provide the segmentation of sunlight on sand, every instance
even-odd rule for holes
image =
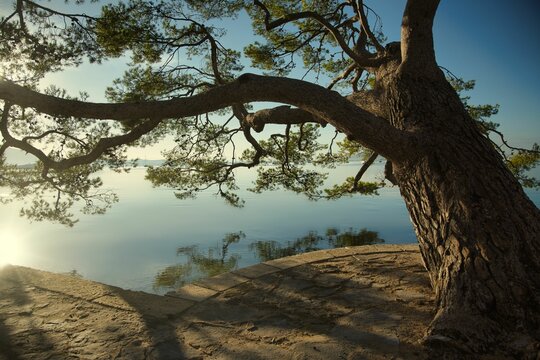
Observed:
[[[0,229],[0,267],[4,266],[8,264],[16,264],[20,263],[23,259],[24,255],[24,250],[22,246],[21,236],[17,234],[15,230],[7,228],[9,229]]]

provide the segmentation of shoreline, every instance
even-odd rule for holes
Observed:
[[[418,344],[431,318],[433,296],[416,244],[408,245],[373,245],[317,251],[270,261],[198,281],[163,296],[123,289],[72,276],[13,266],[0,270],[0,340],[0,359],[34,359],[46,357],[71,358],[171,359],[176,358],[206,359],[275,358],[326,358],[337,354],[363,356],[376,359],[396,356],[424,360],[425,354]]]

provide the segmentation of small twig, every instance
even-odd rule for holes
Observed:
[[[494,129],[490,129],[487,131],[493,132],[499,136],[503,144],[508,148],[515,151],[525,152],[532,153],[540,154],[540,151],[536,151],[536,150],[522,148],[516,147],[509,145],[504,137],[503,133],[502,133],[499,131]]]

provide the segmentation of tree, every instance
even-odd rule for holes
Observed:
[[[138,0],[104,6],[99,17],[52,9],[31,0],[17,0],[13,12],[2,18],[0,54],[6,70],[0,85],[0,97],[3,101],[0,153],[16,147],[37,157],[37,167],[21,169],[2,161],[1,185],[10,186],[15,197],[36,197],[23,213],[33,219],[50,219],[73,224],[69,209],[76,200],[84,200],[83,212],[103,212],[115,199],[112,194],[96,192],[101,182],[91,175],[106,166],[122,170],[125,146],[153,144],[169,134],[177,143],[167,154],[165,166],[149,169],[147,177],[157,185],[176,187],[181,198],[214,185],[227,201],[239,206],[234,174],[237,169],[259,167],[255,192],[281,187],[315,198],[333,198],[352,193],[373,193],[379,184],[361,182],[361,176],[378,155],[386,160],[385,177],[400,188],[416,231],[423,259],[436,295],[436,314],[426,336],[426,344],[457,353],[519,354],[533,358],[538,350],[540,319],[540,211],[525,194],[519,181],[526,185],[539,185],[524,172],[539,161],[538,146],[531,150],[510,148],[494,124],[484,119],[497,108],[473,107],[455,91],[468,89],[472,84],[454,80],[454,88],[435,60],[432,27],[439,0],[409,0],[404,11],[400,42],[387,42],[382,33],[368,24],[372,11],[361,1],[192,1],[179,2]],[[101,104],[86,102],[84,93],[77,99],[54,87],[38,93],[38,80],[46,74],[83,61],[98,62],[130,53],[131,68],[106,91],[112,103]],[[224,47],[218,39],[222,32],[211,22],[236,15],[243,9],[252,17],[254,33],[265,40],[246,46],[244,54],[267,75],[242,74],[241,53]],[[330,189],[320,190],[326,177],[304,165],[330,166],[361,154],[367,159],[357,175]],[[313,73],[334,75],[327,87],[286,77],[299,60]],[[317,141],[321,127],[329,124],[346,137],[335,151],[334,139],[325,147]],[[285,129],[263,141],[253,134],[274,123]],[[237,159],[235,138],[240,134],[251,147]],[[278,102],[281,106],[252,112],[251,103],[259,101]],[[45,201],[42,194],[52,191],[57,194],[51,203]],[[231,114],[224,122],[213,121],[211,117]],[[514,152],[507,158],[500,155],[504,147]],[[502,141],[491,141],[489,134],[500,134]],[[186,62],[174,62],[178,56],[187,56]]]

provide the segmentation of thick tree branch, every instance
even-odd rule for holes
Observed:
[[[324,120],[316,117],[312,114],[304,110],[296,108],[292,108],[288,105],[284,105],[273,108],[265,109],[247,115],[245,119],[248,124],[257,132],[263,131],[265,124],[284,124],[288,125],[295,124],[301,124],[309,122],[316,123],[326,126],[327,122]]]
[[[187,98],[178,98],[162,101],[152,101],[136,103],[94,103],[64,99],[38,93],[7,81],[0,81],[0,99],[11,102],[23,107],[31,107],[42,113],[95,119],[104,119],[121,120],[150,118],[154,120],[192,116],[217,110],[236,104],[258,101],[274,101],[292,105],[307,111],[331,124],[344,133],[351,136],[365,146],[372,149],[387,158],[396,159],[404,157],[408,151],[407,147],[412,146],[406,133],[393,127],[385,120],[355,105],[337,93],[315,84],[299,80],[285,78],[260,76],[249,74],[244,74],[233,82],[210,89],[203,93]]]
[[[254,4],[261,8],[265,14],[265,28],[269,31],[288,23],[296,20],[307,19],[312,19],[316,21],[326,28],[332,35],[341,48],[358,66],[365,67],[377,67],[386,61],[385,57],[370,57],[361,55],[350,48],[345,40],[340,33],[339,30],[318,13],[310,11],[298,12],[300,13],[287,14],[280,18],[272,21],[270,12],[265,5],[258,0],[254,0]]]
[[[376,90],[365,90],[355,92],[347,96],[347,99],[358,106],[371,113],[379,117],[384,118],[388,118],[389,116],[386,109],[381,105],[382,103],[379,98],[379,95]]]
[[[419,69],[430,69],[436,66],[432,27],[435,14],[439,4],[440,0],[408,0],[403,16],[401,30],[401,54],[403,63],[408,67]]]
[[[250,163],[240,163],[240,165],[235,164],[234,163],[235,167],[242,166],[250,168],[254,166],[259,164],[261,159],[266,153],[266,152],[255,138],[251,135],[251,128],[246,120],[247,115],[248,117],[248,112],[244,105],[234,104],[232,107],[234,116],[239,120],[245,139],[250,143],[255,151],[255,153]]]

